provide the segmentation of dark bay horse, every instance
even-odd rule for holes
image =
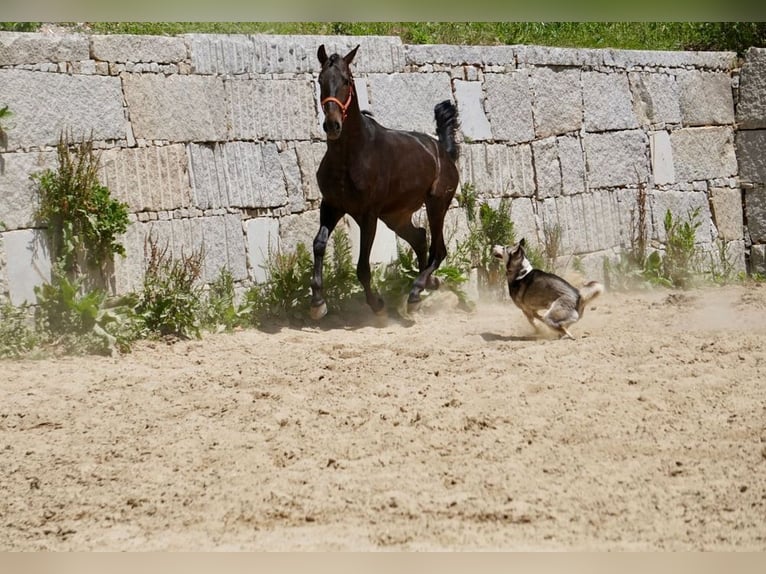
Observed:
[[[313,244],[314,260],[311,309],[311,318],[320,319],[328,312],[323,296],[323,261],[329,236],[343,215],[349,214],[360,227],[360,247],[356,274],[364,289],[367,303],[376,314],[384,312],[384,303],[380,295],[372,290],[369,258],[379,219],[410,245],[417,257],[420,272],[408,296],[408,310],[418,307],[422,290],[438,288],[438,280],[432,274],[446,257],[443,226],[446,213],[455,194],[459,179],[457,166],[458,148],[455,135],[458,125],[457,109],[448,99],[438,104],[434,110],[438,140],[422,133],[388,129],[360,110],[350,67],[359,45],[343,57],[336,54],[328,56],[322,44],[317,53],[321,68],[319,75],[321,106],[325,115],[323,127],[327,135],[327,149],[316,174],[322,197],[320,208],[320,227]],[[431,238],[429,248],[426,230],[413,224],[411,216],[425,204]]]

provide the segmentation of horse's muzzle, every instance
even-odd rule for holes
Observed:
[[[340,122],[336,120],[332,120],[328,119],[323,124],[323,128],[327,135],[328,139],[333,140],[337,139],[340,137],[342,126]]]

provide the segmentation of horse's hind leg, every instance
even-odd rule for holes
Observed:
[[[314,264],[313,273],[311,283],[312,296],[310,313],[313,320],[318,320],[325,316],[327,312],[327,306],[323,296],[323,262],[328,240],[330,235],[344,213],[328,205],[323,200],[320,204],[320,228],[313,242]]]
[[[396,234],[407,242],[412,248],[417,258],[419,272],[427,267],[428,247],[426,229],[415,226],[412,221],[412,214],[406,212],[393,215],[388,215],[381,218]]]
[[[359,257],[357,265],[357,276],[364,290],[367,303],[376,314],[382,314],[384,310],[384,302],[377,292],[373,291],[371,285],[372,274],[369,259],[376,232],[377,222],[377,217],[373,215],[365,217],[363,220],[357,222],[360,228],[360,246]]]
[[[444,219],[452,197],[440,196],[431,196],[426,203],[426,207],[431,235],[431,241],[428,262],[415,281],[408,297],[408,307],[411,311],[416,309],[420,302],[420,294],[427,286],[438,285],[435,278],[431,278],[432,274],[446,257],[447,253],[443,232]]]

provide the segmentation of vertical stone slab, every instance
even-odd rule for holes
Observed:
[[[39,173],[47,169],[55,169],[57,164],[56,159],[56,154],[51,152],[35,152],[33,153],[12,153],[0,154],[0,220],[4,225],[6,230],[11,230],[31,227],[35,224],[34,215],[39,203],[37,184],[29,177],[35,173]]]
[[[743,240],[743,210],[742,193],[740,189],[718,188],[714,188],[710,190],[710,201],[712,208],[712,212],[717,230],[720,237],[725,241],[739,240]]]
[[[541,138],[581,130],[583,117],[583,100],[580,76],[580,70],[564,69],[541,68],[534,68],[530,74],[530,83],[533,94],[533,111],[536,137]]]
[[[558,151],[555,137],[534,141],[532,146],[537,186],[537,197],[541,199],[548,197],[555,197],[560,195],[562,191],[562,186],[561,167],[559,162]]]
[[[26,302],[32,304],[36,303],[35,287],[51,281],[51,263],[44,231],[35,229],[25,229],[2,233],[6,259],[6,271],[10,300],[12,304],[18,306]]]
[[[736,149],[739,168],[739,174],[742,180],[749,183],[766,183],[766,129],[759,129],[755,130],[738,130],[736,133]]]
[[[585,157],[580,138],[577,136],[561,136],[557,138],[558,157],[561,168],[562,186],[562,193],[568,195],[585,192],[586,188],[585,183],[586,174]]]
[[[761,129],[766,128],[766,48],[760,48],[750,47],[745,54],[745,61],[740,73],[739,98],[736,113],[736,117],[740,129]]]
[[[747,214],[747,228],[752,243],[766,243],[766,186],[759,185],[745,190],[745,211]]]
[[[655,185],[660,185],[671,184],[676,182],[675,172],[670,135],[667,131],[659,131],[657,132],[651,132],[649,138],[650,143],[651,165],[651,169]]]
[[[272,254],[280,253],[279,232],[279,220],[275,218],[262,217],[250,219],[246,223],[247,249],[248,262],[251,278],[258,283],[264,283],[268,278],[267,264]]]
[[[495,140],[506,141],[510,143],[517,143],[528,142],[534,139],[535,135],[532,111],[531,94],[528,75],[526,70],[501,74],[485,74],[484,83],[487,94],[487,108]]]
[[[648,143],[646,135],[640,130],[629,130],[631,131],[611,132],[585,135],[584,143],[588,172],[588,183],[590,188],[607,187],[634,185],[639,182],[645,181],[648,170]]]
[[[472,81],[454,80],[454,86],[460,121],[461,131],[465,137],[475,141],[491,139],[492,135],[490,125],[485,113],[483,103],[484,99],[481,82]]]

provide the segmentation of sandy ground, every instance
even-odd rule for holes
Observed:
[[[67,358],[0,362],[0,550],[766,550],[766,286],[752,285],[679,292],[605,293],[572,328],[576,341],[538,338],[512,303],[481,303],[473,314],[459,311],[448,293],[433,294],[412,324],[393,319],[380,326],[366,311],[356,319],[327,316],[321,327],[282,328],[270,333],[254,330],[206,336],[199,341],[140,343],[130,355],[113,358]]]

